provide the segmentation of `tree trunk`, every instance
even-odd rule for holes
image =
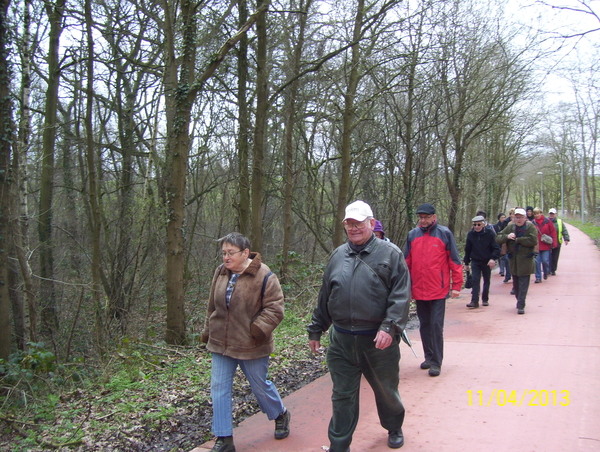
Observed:
[[[101,355],[104,347],[104,325],[102,312],[101,291],[101,277],[100,273],[101,259],[101,222],[98,184],[96,166],[93,123],[94,83],[94,52],[93,27],[91,8],[91,0],[85,0],[85,12],[87,43],[88,50],[87,61],[86,113],[85,118],[86,140],[86,158],[88,174],[88,193],[91,212],[90,223],[90,231],[92,239],[92,256],[91,263],[92,285],[92,297],[95,314],[95,342]]]
[[[238,92],[237,96],[238,102],[239,120],[238,143],[239,188],[239,201],[238,205],[239,221],[239,232],[246,236],[250,236],[250,186],[249,163],[249,133],[250,125],[247,96],[248,62],[248,38],[245,33],[241,38],[239,45],[238,56]],[[239,18],[238,22],[240,27],[244,25],[248,19],[247,0],[239,0],[238,4],[239,14]]]
[[[357,9],[354,25],[352,53],[350,72],[347,89],[344,98],[343,126],[340,151],[341,159],[341,171],[334,230],[334,248],[342,244],[344,240],[344,236],[343,221],[350,188],[350,173],[352,161],[351,154],[351,140],[353,129],[353,122],[355,111],[354,102],[358,85],[359,77],[360,46],[359,41],[361,34],[364,11],[364,0],[358,0]]]
[[[265,148],[265,139],[267,123],[268,99],[267,38],[267,25],[266,14],[261,14],[256,23],[257,45],[257,96],[256,119],[253,148],[252,183],[252,244],[253,250],[260,253],[262,249],[263,234],[262,225],[263,168]],[[267,9],[269,5],[269,0],[261,0],[259,3],[259,9]]]
[[[176,55],[176,26],[173,22],[173,14],[167,1],[163,3],[165,18],[165,67],[164,82],[166,95],[167,141],[165,172],[168,216],[167,223],[166,289],[167,303],[167,322],[166,341],[170,344],[183,344],[185,340],[185,321],[184,304],[185,282],[184,238],[183,234],[186,180],[190,142],[189,129],[192,105],[205,81],[210,78],[230,50],[265,11],[266,7],[261,7],[249,19],[240,30],[223,45],[201,76],[195,81],[196,40],[195,35],[197,28],[195,13],[196,5],[186,0],[181,4],[181,27],[177,27],[184,30],[182,57]]]
[[[38,225],[40,267],[40,287],[41,323],[42,333],[49,338],[53,337],[59,326],[58,318],[56,310],[56,297],[54,283],[54,269],[52,235],[53,221],[53,208],[54,162],[57,119],[58,94],[60,75],[59,47],[62,30],[65,0],[57,0],[57,3],[47,3],[46,8],[50,26],[48,57],[48,81],[46,95],[42,149],[42,169],[40,187],[39,214]]]
[[[0,257],[0,359],[7,360],[11,350],[11,324],[9,288],[9,273],[8,260],[11,180],[10,170],[11,148],[14,141],[14,127],[12,115],[12,102],[10,94],[10,85],[11,77],[8,69],[9,65],[8,31],[9,25],[6,20],[10,0],[1,0],[0,5],[0,127]]]
[[[296,113],[296,101],[298,90],[298,76],[300,72],[300,68],[302,53],[304,46],[305,32],[307,17],[313,0],[307,0],[306,6],[302,0],[298,9],[306,14],[300,14],[299,23],[298,40],[294,47],[294,52],[291,63],[292,69],[290,76],[294,80],[289,89],[287,100],[285,124],[284,159],[284,228],[283,245],[282,249],[283,259],[281,275],[282,279],[286,279],[289,263],[289,249],[292,238],[292,209],[294,184],[294,133]]]
[[[166,234],[167,244],[166,269],[167,323],[166,343],[180,345],[185,343],[185,322],[184,299],[185,286],[184,269],[184,252],[185,240],[183,234],[186,181],[190,140],[189,130],[191,106],[194,98],[190,98],[189,86],[194,79],[196,52],[195,44],[196,23],[194,7],[189,0],[184,0],[181,4],[181,29],[185,31],[183,39],[184,45],[182,57],[176,56],[176,24],[172,22],[174,15],[170,8],[170,2],[164,2],[165,22],[165,74],[164,78],[166,97],[167,127],[167,144],[165,168],[167,205],[168,213]]]
[[[23,337],[23,344],[17,339],[17,346],[23,351],[27,342],[37,342],[37,322],[35,293],[33,283],[32,273],[27,256],[29,222],[27,200],[27,158],[31,125],[30,102],[31,78],[31,45],[30,26],[31,22],[30,1],[26,0],[23,5],[23,41],[20,51],[22,55],[21,66],[21,76],[19,122],[17,145],[13,152],[12,161],[12,173],[15,178],[15,182],[12,187],[11,206],[13,214],[18,216],[18,221],[11,221],[11,233],[13,245],[13,255],[18,263],[22,277],[23,289],[27,303],[29,320],[28,326],[22,298],[17,299],[20,306],[13,307],[13,312],[17,310],[22,313],[24,319],[21,332],[15,327],[16,338]]]

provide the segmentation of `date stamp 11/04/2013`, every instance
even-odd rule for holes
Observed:
[[[570,403],[570,395],[569,390],[565,390],[525,389],[521,391],[514,390],[492,389],[488,396],[483,390],[474,391],[470,390],[466,391],[468,396],[468,406],[484,406],[489,407],[494,405],[501,406],[560,406],[567,407]]]

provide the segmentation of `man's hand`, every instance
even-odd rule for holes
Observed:
[[[452,290],[451,297],[451,298],[455,298],[459,297],[460,293],[460,291],[456,290]]]
[[[569,243],[569,242],[570,241],[566,240],[564,242],[566,247]]]
[[[309,340],[309,344],[310,348],[313,353],[318,353],[322,352],[320,350],[321,346],[320,341],[316,340]]]
[[[376,348],[382,350],[390,346],[393,340],[391,335],[385,331],[379,330],[374,340]]]
[[[495,260],[491,259],[490,259],[487,265],[488,265],[489,268],[492,269],[495,267]]]
[[[511,233],[507,235],[507,239],[512,240],[516,240],[516,235],[513,231],[513,233]]]

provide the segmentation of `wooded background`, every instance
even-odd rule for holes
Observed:
[[[516,204],[560,208],[562,169],[565,209],[574,214],[580,208],[582,180],[590,216],[597,206],[596,159],[599,120],[597,46],[577,65],[559,73],[573,95],[559,104],[544,103],[542,74],[550,56],[596,32],[595,28],[566,34],[523,27],[501,1],[467,0],[230,1],[74,0],[2,0],[0,39],[0,359],[29,342],[44,341],[61,360],[99,356],[123,337],[188,344],[202,323],[210,278],[221,257],[215,240],[233,230],[245,233],[285,284],[297,284],[307,266],[324,264],[330,251],[344,240],[342,221],[345,204],[359,198],[369,203],[392,241],[400,246],[415,223],[415,207],[424,201],[436,205],[441,223],[447,224],[461,241],[477,208],[487,210],[490,221]],[[576,13],[598,20],[590,2],[575,1]]]

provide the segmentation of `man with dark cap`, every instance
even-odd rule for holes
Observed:
[[[436,376],[440,375],[443,356],[443,333],[446,299],[451,291],[450,295],[454,298],[459,296],[463,281],[462,266],[453,234],[447,227],[438,224],[435,208],[431,204],[425,203],[417,207],[418,226],[409,232],[404,251],[405,258],[410,271],[412,286],[412,298],[416,299],[417,313],[420,323],[420,333],[424,351],[425,360],[421,365],[421,369],[429,369],[429,376]]]
[[[399,448],[405,443],[402,428],[405,412],[398,390],[399,382],[399,340],[408,320],[410,300],[410,277],[402,251],[394,244],[377,238],[373,232],[376,220],[369,205],[362,201],[356,201],[346,207],[344,225],[349,241],[333,251],[324,273],[321,288],[308,330],[310,351],[319,352],[321,334],[329,329],[329,344],[326,357],[333,385],[332,402],[332,416],[328,430],[331,452],[349,452],[353,433],[359,418],[359,392],[363,375],[373,390],[381,426],[388,431],[388,447]]]

